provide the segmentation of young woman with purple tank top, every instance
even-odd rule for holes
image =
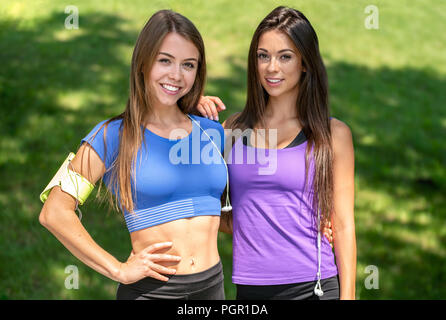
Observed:
[[[356,247],[354,216],[354,154],[351,130],[346,124],[329,116],[327,74],[320,54],[316,33],[305,16],[295,9],[278,7],[263,19],[254,34],[249,51],[247,103],[243,111],[228,118],[223,124],[227,132],[225,157],[228,163],[230,195],[233,208],[231,213],[222,216],[220,231],[233,233],[233,269],[232,280],[237,286],[237,299],[355,299]],[[203,115],[214,120],[225,107],[218,97],[202,97],[198,109]],[[321,236],[321,231],[332,225],[334,253],[328,240]]]

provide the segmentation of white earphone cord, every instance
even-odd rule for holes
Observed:
[[[221,157],[225,166],[227,175],[227,185],[226,200],[225,205],[221,210],[221,211],[226,212],[228,212],[232,210],[232,207],[229,198],[229,174],[227,165],[225,160],[218,147],[206,132],[200,125],[200,124],[191,117],[188,114],[188,116],[192,121],[196,123],[199,128],[204,132],[214,146],[217,151]]]
[[[318,215],[317,219],[318,227],[317,244],[318,254],[318,263],[317,280],[316,287],[315,285],[314,292],[315,294],[320,297],[324,294],[322,289],[321,286],[320,280],[321,280],[321,241],[320,222],[320,212],[318,208]]]
[[[75,187],[76,193],[76,204],[75,211],[77,210],[79,213],[79,220],[83,219],[82,218],[82,213],[79,207],[79,188],[77,180],[76,179],[76,184],[73,180],[72,176],[69,174],[68,174],[70,178],[71,181]],[[71,162],[69,162],[67,168],[67,173],[68,171],[68,166],[70,166],[72,171],[74,172],[73,166],[72,166]]]

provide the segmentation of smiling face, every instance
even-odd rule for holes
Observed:
[[[278,97],[287,94],[293,94],[297,96],[299,80],[302,72],[306,70],[302,67],[302,61],[301,56],[297,49],[289,37],[278,30],[265,31],[260,37],[257,51],[258,71],[260,80],[263,87],[271,97]]]
[[[152,100],[154,107],[171,106],[176,105],[177,101],[191,90],[194,84],[197,72],[199,57],[199,52],[193,43],[175,32],[167,34],[162,43],[151,69],[149,73],[145,73],[146,90],[150,90]]]

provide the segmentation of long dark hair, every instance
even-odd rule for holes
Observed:
[[[119,150],[115,161],[112,166],[109,186],[115,195],[120,195],[113,200],[112,192],[107,192],[111,205],[117,209],[119,200],[119,207],[129,212],[133,212],[136,193],[134,192],[135,170],[136,166],[132,166],[136,161],[137,153],[144,140],[143,129],[140,125],[145,125],[146,117],[151,110],[151,95],[146,89],[143,71],[150,71],[157,56],[162,43],[167,34],[174,32],[191,41],[199,51],[199,58],[196,77],[193,85],[190,91],[178,101],[178,106],[183,113],[193,113],[198,114],[195,107],[203,93],[206,75],[206,65],[204,43],[199,32],[190,20],[178,13],[168,10],[162,10],[155,13],[148,21],[140,33],[134,48],[131,64],[129,98],[124,112],[104,123],[104,140],[108,124],[115,120],[122,119],[121,130],[119,140]]]
[[[308,141],[306,152],[306,177],[307,177],[311,152],[313,152],[314,162],[314,175],[312,188],[313,192],[312,204],[316,214],[320,210],[322,228],[328,220],[330,222],[333,209],[333,154],[331,142],[331,135],[329,114],[328,85],[326,70],[319,51],[318,38],[312,26],[303,13],[294,9],[281,6],[275,9],[262,20],[255,32],[252,39],[249,52],[248,65],[247,101],[244,109],[239,115],[228,122],[228,127],[234,129],[253,129],[257,125],[264,125],[265,112],[269,96],[266,90],[262,87],[258,72],[258,62],[257,53],[259,41],[262,34],[271,30],[279,30],[290,38],[302,56],[302,65],[305,70],[300,77],[296,106],[298,118]]]

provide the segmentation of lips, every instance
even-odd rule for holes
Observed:
[[[160,84],[160,85],[164,92],[168,93],[166,94],[174,95],[178,93],[180,91],[181,87],[170,84],[164,83]]]
[[[269,86],[279,86],[284,80],[285,79],[275,78],[265,78],[266,81]]]

